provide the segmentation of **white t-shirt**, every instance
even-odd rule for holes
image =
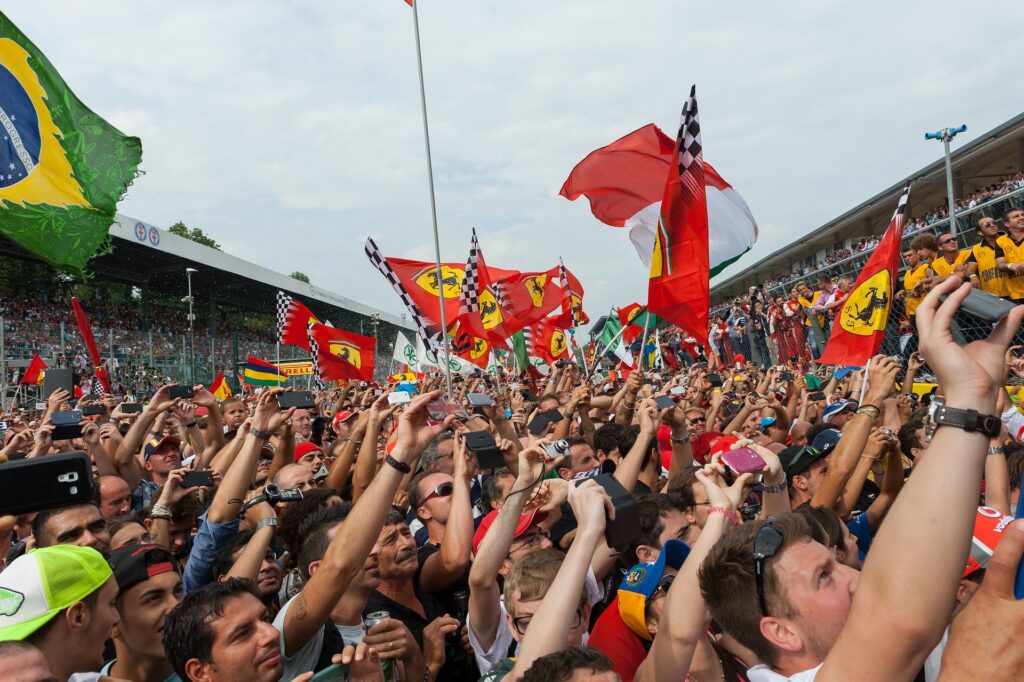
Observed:
[[[363,642],[366,635],[366,629],[364,624],[360,623],[356,625],[344,625],[335,623],[336,628],[346,645],[357,645]]]
[[[821,667],[821,664],[811,669],[797,673],[794,675],[786,677],[772,670],[768,665],[762,664],[758,664],[747,671],[750,682],[813,682]]]
[[[282,660],[284,664],[284,669],[281,680],[290,680],[305,672],[312,671],[319,659],[323,645],[323,627],[319,627],[316,632],[305,645],[296,651],[289,657],[285,653],[284,625],[287,612],[294,602],[294,597],[285,603],[272,623],[279,633]]]
[[[943,654],[948,642],[950,630],[948,626],[944,632],[942,638],[939,643],[932,651],[927,658],[923,666],[926,682],[934,682],[938,679],[941,668],[941,662]]]

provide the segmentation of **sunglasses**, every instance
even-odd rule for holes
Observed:
[[[811,446],[804,446],[791,457],[788,462],[783,465],[783,470],[787,469],[795,463],[801,457],[805,454],[809,454],[815,457],[821,456],[821,451]]]
[[[697,417],[699,418],[689,419],[688,422],[690,425],[694,425],[698,424],[705,423],[706,419],[703,417]]]
[[[777,554],[785,539],[781,531],[773,526],[774,517],[769,517],[761,528],[759,528],[754,538],[753,549],[754,567],[757,591],[759,602],[763,615],[769,615],[764,591],[764,578],[765,562]]]
[[[671,587],[676,577],[676,574],[669,574],[662,577],[654,591],[652,593],[648,602],[652,601],[662,595],[667,595],[667,593]]]
[[[956,238],[947,238],[945,239],[939,240],[939,244],[943,244],[947,243],[956,242]]]
[[[449,497],[453,492],[454,486],[452,482],[444,482],[439,485],[424,498],[423,502],[424,504],[435,497]]]

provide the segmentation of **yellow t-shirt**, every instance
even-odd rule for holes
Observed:
[[[994,247],[982,240],[972,247],[969,262],[975,262],[978,267],[978,276],[981,289],[986,292],[1001,297],[1008,297],[1007,280],[1008,273],[998,269],[996,265],[996,259],[1004,256],[1002,248],[997,242]]]
[[[820,299],[822,294],[822,290],[818,290],[813,292],[811,300],[809,302],[805,297],[801,297],[797,300],[803,307],[808,308],[812,307],[817,304]],[[826,318],[824,314],[816,314],[820,326],[823,330],[826,322]],[[807,315],[804,325],[810,328],[811,324],[810,318],[811,311],[804,311]]]
[[[932,270],[940,277],[946,277],[954,273],[957,267],[962,266],[967,260],[971,252],[968,250],[962,250],[958,252],[957,256],[951,265],[944,256],[939,256],[934,259],[931,264]]]
[[[997,244],[1002,248],[1004,257],[1008,263],[1015,263],[1024,262],[1024,239],[1018,242],[1008,235],[1000,235],[997,239]],[[1009,297],[1015,300],[1024,299],[1024,272],[1016,273],[1010,272],[1006,272],[1006,286]]]
[[[905,301],[905,311],[908,316],[916,314],[916,309],[925,296],[912,296],[911,292],[920,282],[926,278],[927,272],[929,267],[929,263],[921,263],[915,268],[908,268],[904,276],[904,288],[907,293]]]

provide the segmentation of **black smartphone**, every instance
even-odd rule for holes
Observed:
[[[186,488],[206,486],[212,486],[214,482],[212,471],[192,471],[184,473],[182,477],[181,487]]]
[[[171,400],[182,398],[189,399],[193,397],[194,393],[193,389],[188,386],[171,386],[169,388],[168,395]]]
[[[293,407],[301,409],[312,409],[316,407],[316,401],[311,391],[291,391],[278,394],[277,399],[279,407],[283,410],[288,409]]]
[[[823,391],[819,391],[808,394],[808,399],[813,402],[821,401],[825,401],[825,395]]]
[[[793,381],[794,377],[793,373],[789,372],[784,372],[779,375],[781,380],[786,382]]]
[[[714,373],[708,375],[709,384],[713,387],[720,387],[724,384],[720,374]]]
[[[81,422],[83,416],[83,412],[79,410],[56,411],[50,415],[51,423],[55,426],[61,426],[77,424]]]
[[[655,402],[659,410],[667,409],[676,407],[676,403],[671,396],[662,395],[654,398]]]
[[[607,522],[605,532],[606,541],[611,548],[621,547],[637,537],[641,534],[641,529],[638,512],[634,496],[612,475],[607,473],[603,473],[594,477],[577,481],[576,486],[587,480],[592,480],[605,489],[612,501],[615,511],[615,519]]]
[[[47,398],[55,391],[59,389],[64,389],[69,393],[69,397],[74,395],[73,374],[72,368],[54,368],[45,370],[43,384],[43,396]]]
[[[493,435],[487,431],[473,431],[465,433],[466,447],[476,454],[478,468],[483,470],[499,468],[505,466],[504,458],[497,446]]]
[[[972,288],[970,292],[960,305],[961,310],[990,323],[997,322],[1008,314],[1017,304],[980,290]],[[947,296],[941,296],[940,300],[945,300]]]
[[[93,496],[92,464],[86,452],[73,452],[31,459],[23,459],[0,464],[0,515],[16,515],[89,502]]]
[[[128,414],[141,413],[143,409],[143,405],[140,403],[126,403],[122,404],[120,408],[122,413]]]
[[[106,407],[102,405],[84,405],[81,410],[81,414],[84,416],[94,416],[101,415],[106,413]]]

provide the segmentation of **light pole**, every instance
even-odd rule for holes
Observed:
[[[953,176],[951,164],[950,145],[950,141],[958,134],[967,131],[966,123],[953,128],[944,128],[939,131],[929,133],[925,133],[925,140],[941,140],[944,145],[944,151],[947,186],[948,212],[950,223],[950,234],[957,235],[957,226],[955,218],[954,192],[953,185]]]
[[[192,293],[192,274],[198,272],[196,269],[189,267],[185,269],[188,286],[188,294],[186,298],[189,306],[188,318],[189,326],[189,381],[194,383],[195,379],[194,364],[194,320],[193,307],[194,299]]]
[[[375,342],[374,346],[375,356],[377,351],[377,346],[378,328],[380,321],[380,314],[375,312],[371,314],[371,324],[373,331],[373,335]]]

